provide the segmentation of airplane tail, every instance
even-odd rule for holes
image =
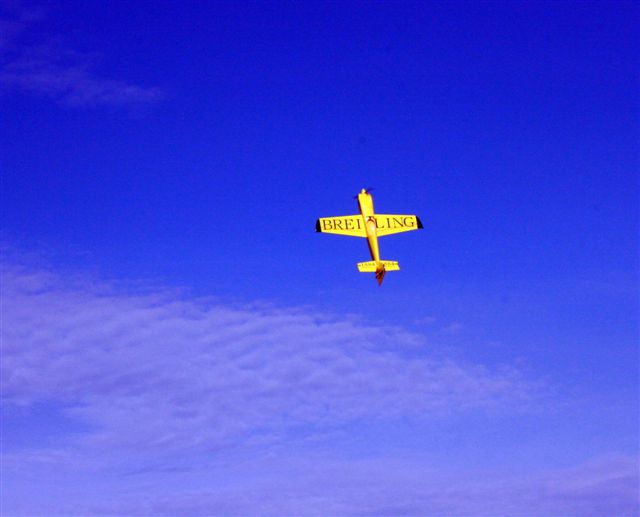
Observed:
[[[396,271],[400,269],[398,262],[385,260],[381,260],[379,261],[375,261],[361,262],[357,264],[359,272],[374,272],[379,286],[380,286],[387,271]]]

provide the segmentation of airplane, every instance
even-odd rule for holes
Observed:
[[[378,237],[424,228],[423,224],[416,215],[374,214],[373,199],[370,193],[371,189],[364,189],[356,196],[361,214],[346,216],[319,218],[316,223],[316,232],[337,234],[358,237],[362,237],[367,239],[372,261],[357,263],[359,272],[375,272],[375,276],[379,286],[382,284],[386,271],[396,271],[400,269],[398,262],[380,259]]]

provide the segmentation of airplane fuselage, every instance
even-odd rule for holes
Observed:
[[[372,259],[377,262],[380,262],[380,257],[377,232],[377,228],[372,197],[364,188],[358,195],[358,202],[366,233],[368,245]]]

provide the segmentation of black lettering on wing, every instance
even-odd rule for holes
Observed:
[[[333,229],[333,225],[331,220],[329,219],[322,219],[322,227],[324,231],[331,230]]]

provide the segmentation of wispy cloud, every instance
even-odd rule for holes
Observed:
[[[16,8],[5,13],[0,21],[3,36],[0,40],[0,87],[4,92],[19,91],[51,97],[69,106],[118,105],[144,104],[157,101],[164,95],[158,87],[146,87],[134,84],[124,80],[105,77],[95,72],[97,61],[96,56],[79,52],[68,46],[53,42],[53,37],[42,37],[39,43],[26,43],[24,36],[35,31],[34,29],[43,18],[43,10]]]
[[[43,17],[44,11],[40,8],[31,7],[27,8],[18,2],[3,2],[0,6],[0,50],[10,50],[11,46],[16,42],[18,38],[29,26]]]

